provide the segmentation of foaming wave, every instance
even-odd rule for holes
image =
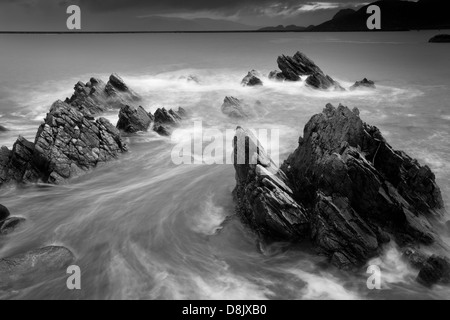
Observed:
[[[201,211],[197,214],[191,223],[191,229],[196,232],[207,235],[212,235],[222,228],[222,224],[225,219],[225,215],[224,210],[222,207],[216,205],[213,200],[213,194],[209,194],[204,202],[201,207]]]

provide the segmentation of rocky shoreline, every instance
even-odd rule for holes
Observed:
[[[328,104],[322,113],[313,116],[306,125],[298,147],[280,167],[273,162],[255,136],[241,127],[237,127],[234,145],[236,158],[241,150],[246,150],[244,161],[235,161],[236,187],[233,192],[237,216],[263,239],[297,243],[306,241],[331,264],[341,269],[354,270],[362,267],[372,258],[380,254],[387,243],[394,242],[403,249],[403,256],[415,268],[419,270],[418,281],[423,284],[450,283],[450,261],[444,257],[447,249],[428,254],[428,249],[443,244],[433,224],[441,220],[444,207],[440,191],[432,171],[404,153],[393,149],[377,128],[366,123],[359,117],[359,110]],[[11,151],[5,147],[0,148],[0,185],[33,183],[62,184],[68,180],[88,172],[102,163],[116,159],[128,150],[122,136],[150,130],[166,137],[190,115],[182,108],[175,109],[158,108],[153,115],[140,105],[142,100],[118,75],[112,74],[107,83],[93,77],[86,83],[78,82],[71,97],[53,104],[36,134],[34,143],[19,136]],[[43,247],[12,257],[0,259],[0,289],[9,287],[16,279],[27,279],[33,274],[48,274],[62,270],[75,261],[76,257],[69,249],[62,247]],[[306,85],[316,90],[346,90],[305,55],[299,52],[292,57],[282,55],[277,60],[280,71],[271,71],[269,78],[276,81],[305,81]],[[244,121],[252,115],[243,101],[228,95],[221,108],[222,113],[236,121]],[[0,204],[0,236],[8,235],[26,223],[24,218],[11,216],[7,208]],[[260,73],[252,69],[240,83],[244,86],[264,86]],[[118,109],[119,119],[116,126],[100,116],[104,111]],[[365,78],[348,89],[375,89],[375,83]]]

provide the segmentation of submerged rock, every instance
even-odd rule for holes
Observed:
[[[179,107],[178,111],[171,110],[166,110],[165,108],[161,108],[157,109],[154,115],[154,131],[161,135],[165,136],[169,136],[174,127],[177,127],[181,122],[187,115],[187,112],[183,108]]]
[[[127,105],[121,108],[119,114],[119,119],[116,127],[120,130],[130,133],[135,133],[139,131],[147,131],[151,124],[153,117],[150,113],[146,112],[144,108],[140,105],[138,108],[134,108]]]
[[[375,89],[376,87],[374,81],[369,80],[366,78],[363,79],[363,80],[355,82],[355,84],[349,88],[351,89],[349,90],[354,90],[360,88],[366,88]]]
[[[26,253],[7,258],[0,259],[0,288],[4,289],[11,287],[15,288],[28,286],[31,283],[35,283],[45,281],[60,276],[64,276],[67,268],[75,261],[75,257],[71,251],[64,247],[50,246],[30,251]]]
[[[263,83],[260,78],[262,76],[255,70],[251,70],[243,79],[240,83],[244,86],[262,86],[263,84]]]
[[[221,111],[226,115],[232,118],[248,118],[249,114],[245,111],[242,105],[242,103],[239,99],[229,96],[231,97],[225,97],[224,101],[221,107]]]
[[[14,232],[15,231],[21,227],[26,221],[26,219],[21,217],[11,217],[6,219],[3,223],[3,225],[0,221],[0,235],[7,235]]]
[[[7,182],[14,181],[18,183],[44,181],[42,182],[57,184],[86,171],[100,163],[116,158],[118,154],[126,151],[126,147],[121,138],[120,133],[108,120],[101,118],[95,120],[61,101],[54,103],[37,133],[34,144],[21,137],[15,143],[12,152],[3,147],[0,153],[0,185]]]
[[[395,151],[385,140],[378,129],[361,121],[358,109],[350,110],[342,105],[336,108],[328,104],[323,113],[313,116],[305,127],[303,137],[299,139],[299,146],[277,172],[277,176],[287,177],[281,181],[290,188],[289,196],[294,202],[293,206],[302,210],[279,210],[277,206],[272,204],[269,208],[276,208],[276,216],[272,211],[262,210],[263,206],[245,206],[246,210],[241,209],[244,203],[254,204],[256,195],[260,200],[271,196],[267,189],[261,187],[262,178],[256,174],[246,175],[243,179],[238,170],[242,170],[242,166],[236,166],[238,190],[245,190],[237,193],[237,207],[242,216],[257,216],[250,225],[258,232],[266,228],[266,221],[271,221],[271,229],[284,230],[284,240],[295,241],[301,238],[310,239],[319,253],[327,256],[334,265],[343,268],[349,268],[361,265],[379,253],[383,244],[392,238],[401,246],[433,243],[436,237],[428,221],[427,216],[438,215],[443,203],[439,188],[435,182],[435,176],[427,166],[420,166],[418,162],[400,151]],[[293,223],[287,227],[285,220],[273,218],[286,214]],[[284,193],[277,191],[276,194],[285,197]]]
[[[65,102],[84,114],[90,116],[96,115],[112,108],[119,108],[127,104],[134,104],[142,99],[124,83],[124,81],[116,74],[111,75],[107,84],[105,84],[102,80],[92,77],[88,83],[78,82],[74,88],[74,93],[71,98],[67,98]]]
[[[420,271],[417,278],[418,282],[426,286],[431,286],[437,284],[450,284],[450,262],[447,258],[435,255],[433,255],[427,259]]]

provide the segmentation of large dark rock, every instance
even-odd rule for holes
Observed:
[[[242,102],[238,99],[230,96],[231,97],[225,97],[224,101],[221,107],[221,111],[226,115],[232,118],[247,118],[250,116],[249,115],[244,109]]]
[[[450,43],[450,35],[448,34],[441,34],[433,37],[428,41],[431,43]]]
[[[253,215],[259,218],[252,226],[255,230],[265,229],[267,220],[273,221],[277,226],[270,229],[286,230],[284,240],[295,241],[303,237],[311,240],[318,252],[328,257],[332,263],[341,268],[349,268],[361,265],[380,252],[383,244],[393,239],[401,246],[421,244],[432,244],[437,237],[428,221],[428,217],[437,216],[443,204],[439,188],[436,184],[434,175],[428,167],[420,166],[418,162],[400,151],[395,151],[385,140],[378,129],[361,121],[358,109],[350,110],[342,105],[336,108],[328,104],[323,113],[313,116],[305,127],[303,137],[299,139],[299,146],[278,171],[278,176],[287,176],[283,181],[292,191],[289,195],[302,210],[298,211],[286,210],[281,212],[293,214],[291,220],[299,219],[303,223],[286,228],[286,223],[280,219],[273,219],[274,215],[257,207],[246,206],[245,216]],[[237,192],[238,211],[245,212],[241,208],[243,203],[253,204],[255,194],[262,199],[268,195],[268,191],[260,187],[258,174],[246,175],[244,180],[240,176],[241,166],[237,166],[237,189],[251,192]]]
[[[121,108],[119,114],[119,119],[116,127],[120,130],[130,133],[135,133],[139,131],[147,131],[153,119],[153,117],[150,113],[146,112],[144,108],[140,106],[138,108],[134,108],[127,105]]]
[[[309,86],[316,89],[326,90],[331,89],[344,91],[345,90],[340,84],[327,75],[310,59],[305,54],[298,52],[292,57],[283,55],[278,58],[277,62],[282,74],[280,74],[275,71],[271,72],[269,78],[281,80],[300,81],[302,76],[308,76],[306,83]]]
[[[422,284],[426,286],[431,286],[437,284],[450,284],[450,262],[447,258],[435,255],[428,258],[418,274],[417,281]]]
[[[56,184],[82,173],[96,166],[100,163],[116,158],[118,154],[126,151],[126,147],[121,138],[120,133],[108,120],[101,118],[95,120],[61,101],[54,103],[37,133],[34,144],[21,137],[15,143],[12,152],[3,147],[0,152],[0,185],[9,181],[22,182],[34,182],[41,181]]]
[[[363,80],[355,82],[355,84],[349,88],[351,89],[349,90],[354,90],[360,88],[364,88],[375,89],[376,87],[374,81],[369,80],[366,78],[363,79]]]
[[[307,78],[306,80],[306,84],[310,87],[311,87],[315,89],[327,90],[331,89],[332,90],[345,91],[345,90],[339,83],[334,80],[329,76],[322,73],[315,73]]]
[[[105,84],[102,80],[95,78],[91,78],[89,82],[85,84],[81,82],[77,83],[74,88],[74,93],[71,98],[67,98],[65,102],[86,115],[94,116],[112,108],[119,108],[127,104],[132,105],[142,99],[128,87],[118,75],[112,74],[107,84]]]
[[[4,206],[0,204],[0,228],[4,222],[10,215],[10,213],[8,209]]]
[[[157,109],[154,115],[154,131],[161,135],[165,136],[169,136],[174,128],[180,125],[181,121],[187,116],[187,112],[183,108],[179,107],[178,111],[171,110],[166,110],[165,108],[161,108]]]
[[[262,76],[255,70],[251,70],[243,79],[240,83],[244,86],[262,86],[263,84],[263,83],[260,78]]]
[[[64,247],[49,246],[11,257],[0,259],[0,289],[15,288],[25,287],[33,283],[37,283],[41,281],[45,281],[60,276],[64,276],[67,268],[75,261],[75,256],[70,250]]]
[[[234,193],[237,204],[237,212],[244,221],[261,235],[271,238],[280,239],[289,239],[293,240],[306,238],[309,225],[309,217],[307,211],[292,198],[292,191],[289,187],[285,174],[275,165],[254,135],[238,126],[234,140],[234,162],[237,183]]]
[[[283,55],[279,57],[277,61],[279,67],[282,73],[287,80],[294,81],[299,81],[301,76],[306,76],[312,75],[318,73],[323,73],[322,71],[314,62],[301,52],[297,52],[293,57]]]

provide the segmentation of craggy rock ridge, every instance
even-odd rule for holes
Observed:
[[[255,70],[251,70],[243,79],[241,83],[244,86],[262,86],[263,84],[262,80],[260,79],[261,75]]]
[[[277,62],[280,69],[281,73],[274,71],[270,73],[269,78],[282,80],[281,79],[292,81],[300,81],[302,76],[308,76],[305,83],[312,88],[325,90],[329,89],[340,90],[344,90],[339,83],[335,81],[329,76],[324,73],[314,62],[301,52],[297,52],[293,57],[283,55],[278,58]]]
[[[137,108],[131,107],[127,105],[121,108],[119,114],[119,119],[116,127],[120,130],[129,133],[135,133],[141,131],[147,131],[151,124],[154,118],[152,114],[145,111],[145,110],[141,105]]]
[[[119,108],[125,105],[129,104],[133,105],[141,100],[140,96],[133,92],[117,74],[112,74],[109,79],[108,83],[106,84],[101,80],[96,78],[92,78],[85,84],[79,81],[75,86],[75,91],[71,98],[67,98],[65,102],[79,111],[88,116],[91,116],[99,114],[113,108]]]
[[[225,97],[224,101],[221,107],[221,111],[226,115],[232,118],[237,118],[235,119],[244,118],[248,118],[249,114],[245,111],[242,105],[242,103],[239,99],[229,96],[231,97]]]
[[[349,88],[351,89],[349,90],[355,90],[360,88],[364,88],[375,89],[376,87],[374,81],[369,80],[366,78],[363,79],[363,80],[355,82],[355,84]]]
[[[435,176],[427,166],[422,166],[403,152],[394,150],[385,140],[378,129],[363,122],[357,109],[351,110],[341,105],[337,109],[329,104],[322,113],[314,116],[305,127],[303,137],[299,139],[299,146],[280,168],[275,167],[262,148],[249,149],[247,161],[235,163],[237,184],[234,194],[237,202],[237,213],[259,234],[280,240],[297,241],[308,238],[319,253],[326,256],[332,264],[344,269],[361,266],[381,251],[382,245],[393,239],[401,247],[432,244],[438,238],[427,219],[438,217],[443,204],[439,188],[435,182]],[[246,146],[259,146],[254,137],[248,137]],[[245,132],[238,127],[235,140],[241,140]],[[248,160],[257,158],[257,162],[250,164]]]
[[[169,136],[174,128],[180,125],[181,121],[187,116],[187,112],[183,108],[179,107],[178,111],[171,110],[166,110],[165,108],[161,108],[157,109],[154,115],[154,126],[153,130],[159,134],[163,136]]]
[[[116,158],[118,154],[126,151],[126,147],[121,138],[119,132],[108,120],[101,118],[96,120],[75,109],[66,103],[58,101],[54,103],[37,133],[34,143],[27,141],[24,137],[19,137],[11,151],[4,147],[0,150],[0,185],[10,182],[36,182],[41,181],[47,183],[59,184],[65,180],[88,170],[103,162]]]

